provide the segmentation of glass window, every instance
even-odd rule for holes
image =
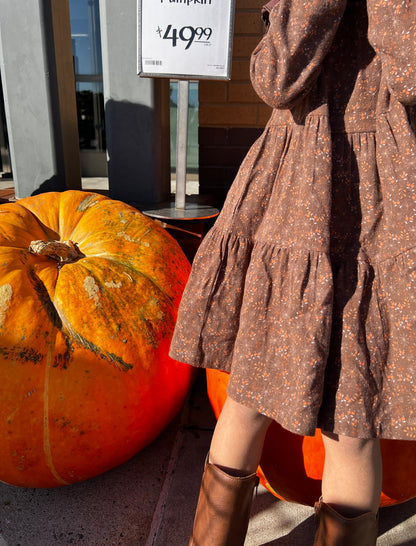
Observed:
[[[100,33],[99,0],[70,0],[71,34],[75,73],[79,136],[81,150],[94,150],[103,152],[106,148],[104,116],[104,107],[102,73],[101,38]]]
[[[102,82],[76,82],[76,95],[78,119],[79,141],[81,150],[94,150],[104,151],[106,148],[106,142],[104,120],[103,86]]]
[[[70,0],[71,35],[75,69],[76,74],[91,75],[102,75],[101,39],[100,34],[99,0]]]

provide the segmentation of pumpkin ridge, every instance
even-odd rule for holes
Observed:
[[[46,312],[48,317],[51,322],[57,329],[62,330],[62,321],[59,314],[47,289],[44,283],[31,267],[29,270],[29,276],[31,280],[32,285],[37,296],[42,306]]]
[[[168,311],[174,312],[173,298],[172,298],[156,283],[146,275],[139,271],[135,271],[135,274],[141,276],[149,282],[157,294],[155,297],[166,306],[166,313],[162,325],[164,331],[162,336],[160,326],[155,328],[152,321],[148,320],[142,309],[138,311],[137,315],[143,327],[140,329],[150,345],[156,349],[160,346],[160,337],[164,338],[167,334],[167,332],[173,332],[174,324],[166,324],[171,320],[171,316]],[[86,260],[83,260],[81,267],[86,269],[93,277],[103,294],[111,295],[111,291],[107,288],[106,284],[94,275],[94,271],[92,271],[87,267]],[[112,298],[113,316],[117,313],[122,318],[124,314],[121,309]],[[125,269],[125,264],[120,264],[120,265]]]
[[[45,239],[50,240],[59,239],[59,233],[56,233],[53,229],[48,227],[47,225],[43,223],[39,217],[33,212],[29,209],[27,208],[23,205],[19,205],[21,209],[22,209],[33,217],[45,235]]]
[[[106,351],[101,350],[97,345],[83,337],[83,336],[71,328],[68,332],[75,343],[92,352],[98,356],[102,359],[115,365],[116,369],[123,372],[127,372],[133,368],[132,364],[124,362],[122,358],[113,353]]]
[[[45,380],[43,394],[43,409],[44,413],[43,426],[43,449],[45,457],[45,462],[50,471],[59,484],[64,485],[69,485],[69,483],[62,478],[57,471],[54,464],[50,439],[49,416],[49,384],[50,372],[52,361],[52,357],[55,349],[56,329],[54,329],[54,335],[49,347],[46,360]]]
[[[126,320],[122,300],[118,306],[117,299],[113,297],[113,290],[108,288],[108,284],[101,277],[96,275],[97,267],[88,268],[87,258],[77,263],[78,269],[82,269],[93,279],[101,294],[106,299],[111,300],[112,310],[111,320],[107,320],[107,327],[108,331],[114,331],[114,323],[122,324],[125,331],[131,333],[132,323],[137,330],[146,340],[149,345],[155,349],[159,347],[161,342],[165,337],[173,332],[174,326],[174,320],[172,315],[175,314],[175,309],[171,298],[162,290],[146,276],[144,277],[151,287],[154,294],[154,298],[158,303],[158,307],[163,310],[163,318],[157,317],[153,320],[149,320],[143,308],[138,308],[136,317],[137,321],[130,317],[130,324]],[[111,352],[100,349],[92,342],[88,340],[74,329],[66,316],[65,318],[65,328],[76,338],[80,340],[80,345],[88,349],[91,344],[91,349],[94,353],[102,355],[108,355],[108,358],[101,356],[103,358],[115,363],[115,355]],[[113,273],[110,268],[103,267],[100,271],[101,274],[106,273]],[[122,360],[117,360],[117,364],[121,365],[124,368],[129,365]],[[121,273],[125,273],[125,264],[119,263],[122,269]],[[120,275],[120,271],[115,270],[116,275]],[[104,311],[103,319],[107,317]],[[84,275],[76,274],[79,278]],[[59,286],[57,290],[59,300]],[[100,305],[100,314],[103,310]],[[139,271],[133,271],[137,275]],[[58,312],[62,317],[62,311]],[[90,295],[94,298],[95,294]]]
[[[96,205],[100,206],[104,200],[105,204],[113,202],[113,200],[103,195],[95,193],[88,194],[82,199],[79,203],[76,208],[77,212],[81,213],[75,224],[72,218],[73,227],[71,232],[68,237],[69,239],[73,239],[74,232],[76,231],[81,221],[85,221],[86,213]],[[59,233],[62,233],[63,229],[61,223],[61,218],[65,218],[66,209],[64,207],[61,215],[61,207],[59,210],[59,216],[58,220],[59,224]],[[85,234],[83,238],[78,236],[77,239],[77,245],[81,244],[88,238],[89,234]],[[78,193],[78,190],[68,190],[65,194],[70,192],[74,194]],[[87,192],[81,192],[85,195]]]
[[[63,320],[57,308],[54,304],[43,282],[38,276],[33,269],[29,269],[29,273],[35,291],[42,306],[45,310],[49,319],[55,328],[62,331],[62,333],[68,335],[74,342],[92,352],[104,360],[113,364],[121,371],[126,372],[133,368],[133,365],[125,362],[122,358],[112,353],[102,350],[95,344],[85,338],[71,327],[67,321],[64,328]],[[169,297],[162,292],[167,298]]]
[[[146,279],[167,299],[172,307],[174,303],[174,298],[165,292],[165,290],[153,279],[148,275],[143,272],[116,258],[111,256],[97,256],[104,260],[112,261],[118,264],[124,270],[128,269],[133,272],[135,276],[140,276]],[[95,255],[87,255],[82,261],[82,266],[90,272],[90,269],[88,269],[88,259]]]
[[[164,290],[157,282],[142,271],[135,271],[137,272],[135,273],[144,278],[150,282],[170,303],[173,307],[174,298],[165,292]]]
[[[62,330],[61,332],[64,338],[66,349],[64,353],[59,353],[55,354],[53,366],[55,368],[67,369],[73,349],[70,337]]]
[[[73,342],[82,347],[92,352],[104,360],[113,364],[120,371],[127,372],[135,367],[131,364],[126,362],[120,357],[113,353],[101,350],[98,346],[91,341],[88,340],[72,328],[64,315],[63,316],[62,323],[63,333],[68,339],[69,345]]]
[[[64,337],[67,348],[65,354],[57,354],[55,357],[53,367],[61,366],[64,369],[66,369],[70,358],[70,354],[72,351],[71,341],[63,330],[63,323],[59,312],[50,296],[48,291],[43,282],[32,268],[28,271],[33,282],[33,287],[37,295],[42,306],[46,312],[49,319],[55,329],[55,338],[56,336],[56,330],[60,330]],[[29,351],[23,349],[17,353],[20,358],[27,361],[31,360],[36,364],[38,360],[42,360],[42,355],[38,354],[32,354],[33,350]],[[7,358],[7,356],[2,353],[0,347],[0,353]]]
[[[99,194],[92,193],[88,195],[78,204],[78,205],[76,210],[83,213],[90,208],[101,201],[101,199],[97,199],[98,195]]]

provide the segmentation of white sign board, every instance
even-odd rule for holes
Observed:
[[[142,76],[161,76],[194,79],[210,78],[215,79],[229,79],[231,70],[231,58],[234,4],[234,0],[138,0],[138,73]]]

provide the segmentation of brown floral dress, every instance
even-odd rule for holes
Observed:
[[[316,427],[355,437],[375,437],[416,440],[416,143],[415,134],[416,74],[416,0],[288,0],[280,0],[270,12],[270,28],[252,55],[251,80],[258,95],[274,110],[262,136],[254,144],[242,164],[218,220],[199,248],[181,304],[170,356],[193,365],[231,371],[228,396],[269,416],[294,433],[313,435]]]

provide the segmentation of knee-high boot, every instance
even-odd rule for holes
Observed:
[[[206,462],[194,522],[193,530],[189,546],[243,546],[247,531],[254,488],[258,485],[258,478],[255,473],[248,476],[237,477],[230,475],[214,464]]]
[[[342,516],[330,506],[319,500],[315,505],[315,514],[317,525],[315,537],[314,546],[375,546],[378,532],[378,515],[371,512],[365,513],[356,517],[348,518]]]

